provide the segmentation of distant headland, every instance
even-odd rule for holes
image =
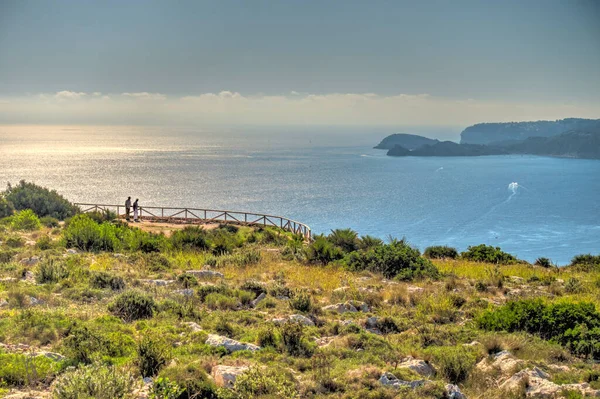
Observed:
[[[514,122],[504,123],[483,123],[470,126],[462,131],[460,143],[448,141],[442,141],[412,134],[393,134],[384,138],[374,149],[388,149],[388,156],[474,156],[520,154],[576,158],[600,159],[600,119],[593,120],[589,119],[569,118],[555,121]]]

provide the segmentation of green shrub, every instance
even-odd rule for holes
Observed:
[[[263,293],[264,293],[268,292],[265,286],[259,282],[252,280],[246,280],[240,287],[240,289],[247,291],[253,292],[254,293],[256,297]]]
[[[46,216],[50,216],[58,219],[63,220],[76,214],[80,210],[52,189],[52,191],[36,185],[32,183],[28,183],[23,180],[13,187],[9,186],[6,193],[6,199],[13,205],[16,210],[30,209],[40,217]]]
[[[207,233],[202,227],[192,226],[188,226],[181,230],[174,231],[170,238],[171,243],[174,248],[181,250],[193,250],[204,251],[209,249],[209,245],[207,241]]]
[[[67,247],[79,249],[83,251],[116,251],[120,246],[120,242],[117,236],[117,227],[110,224],[98,224],[85,214],[81,214],[72,218],[63,232],[63,238]]]
[[[600,267],[600,255],[582,254],[574,257],[571,261],[570,266],[583,271],[589,271],[598,270]]]
[[[474,353],[462,346],[458,346],[456,347],[432,347],[428,349],[428,353],[431,355],[436,368],[441,375],[452,383],[457,384],[466,380],[474,366],[476,361],[476,357]]]
[[[107,272],[92,272],[90,279],[90,286],[94,288],[101,289],[110,289],[116,291],[125,289],[126,284],[123,278],[112,274]]]
[[[293,356],[299,356],[310,357],[314,350],[306,341],[304,337],[304,328],[301,323],[288,321],[282,325],[280,332],[282,339],[283,349],[286,354]]]
[[[257,367],[251,367],[249,370],[237,377],[234,385],[234,389],[239,399],[252,399],[260,397],[277,399],[300,398],[296,382],[291,374],[287,373],[280,369],[264,369]]]
[[[323,236],[317,236],[311,244],[307,247],[306,252],[306,257],[309,262],[314,263],[318,263],[324,265],[336,260],[341,259],[343,255],[340,249],[335,246]]]
[[[14,235],[9,237],[5,240],[5,245],[9,247],[10,248],[19,248],[24,246],[25,244],[25,239],[19,236]]]
[[[3,218],[13,215],[14,211],[14,207],[12,203],[6,199],[4,195],[0,193],[0,219]]]
[[[155,312],[156,306],[154,299],[150,296],[137,291],[126,291],[118,296],[108,307],[109,311],[116,316],[121,317],[124,321],[128,322],[140,319],[144,319],[151,318]]]
[[[277,337],[273,329],[268,327],[258,330],[256,344],[261,347],[271,347],[275,348],[277,345]]]
[[[139,251],[148,254],[162,252],[160,251],[166,247],[166,239],[163,235],[159,235],[146,232],[136,228],[125,228],[122,232],[122,236],[120,237],[123,243],[125,248],[131,251]]]
[[[359,245],[359,249],[363,250],[367,250],[380,246],[384,244],[383,240],[380,239],[369,235],[365,235],[360,238]]]
[[[40,263],[35,274],[36,282],[39,284],[56,283],[68,277],[69,273],[63,262],[53,259],[48,259]]]
[[[575,294],[580,293],[584,291],[584,287],[580,280],[576,278],[572,277],[566,281],[565,286],[565,292],[569,294]]]
[[[114,212],[108,209],[101,209],[103,210],[98,210],[86,213],[89,217],[97,223],[100,224],[106,222],[110,222],[114,221],[118,219],[118,215]]]
[[[178,275],[176,279],[177,281],[182,287],[187,288],[192,288],[190,287],[198,286],[198,281],[196,277],[190,274],[184,273],[179,275]]]
[[[62,344],[65,355],[79,363],[91,364],[94,359],[94,354],[102,349],[104,345],[104,342],[100,334],[94,332],[87,327],[76,324],[68,331],[67,335]]]
[[[59,227],[59,220],[53,217],[49,216],[45,216],[40,218],[40,221],[43,226],[50,228],[54,228]]]
[[[219,334],[224,336],[231,337],[235,334],[234,327],[223,317],[219,317],[215,326],[215,331]]]
[[[176,383],[169,380],[169,378],[164,377],[158,377],[153,383],[152,388],[150,392],[149,399],[178,399],[184,390]]]
[[[454,248],[447,246],[431,246],[426,248],[424,252],[424,256],[431,259],[455,259],[459,257],[458,251]]]
[[[542,338],[558,343],[568,348],[575,354],[582,356],[591,356],[597,359],[600,354],[600,313],[597,312],[594,304],[585,302],[577,303],[564,302],[552,304],[546,304],[539,299],[510,302],[500,308],[486,311],[480,315],[477,321],[480,327],[489,331],[505,331],[509,332],[522,331],[538,335]]]
[[[14,214],[11,218],[11,227],[13,230],[28,231],[32,231],[37,230],[42,226],[38,217],[33,211],[29,209],[25,209],[18,212]]]
[[[312,307],[311,297],[308,293],[297,291],[293,295],[288,302],[291,309],[304,313],[307,313],[311,311]]]
[[[164,340],[146,335],[138,342],[137,349],[137,355],[136,364],[142,377],[153,377],[157,375],[161,368],[167,364],[171,359],[171,351]]]
[[[553,266],[553,265],[550,259],[545,257],[539,257],[541,258],[537,258],[534,264],[545,268],[549,268]]]
[[[54,377],[62,368],[62,362],[56,362],[44,356],[37,356],[33,357],[25,354],[10,354],[0,353],[0,388],[5,384],[11,386],[31,386],[43,383],[50,383]]]
[[[416,249],[407,244],[404,240],[393,240],[388,244],[377,247],[365,252],[354,252],[345,257],[344,262],[347,268],[354,271],[367,270],[383,274],[387,278],[397,278],[403,280],[412,280],[418,278],[439,278],[439,272],[435,266],[428,260],[420,256],[420,252]]]
[[[55,245],[51,238],[49,236],[45,235],[41,237],[36,241],[36,248],[40,249],[41,250],[47,250],[53,248]]]
[[[213,293],[226,294],[230,295],[231,291],[227,286],[220,284],[222,285],[206,285],[200,286],[197,290],[197,294],[202,302],[205,302],[207,296]]]
[[[56,380],[53,390],[53,399],[80,399],[84,398],[105,399],[125,399],[129,398],[135,382],[134,378],[125,370],[110,366],[97,364],[81,366],[78,369],[64,373]]]
[[[469,246],[467,251],[461,253],[461,257],[464,259],[477,262],[481,262],[501,264],[509,264],[514,263],[518,260],[515,257],[503,251],[498,247],[489,246],[484,244],[481,244],[477,246]]]
[[[358,234],[354,231],[350,229],[335,229],[337,230],[332,230],[327,239],[330,242],[335,246],[339,248],[344,252],[349,253],[355,251],[359,248],[359,243]]]
[[[204,302],[210,310],[234,310],[239,307],[240,303],[235,297],[224,295],[220,293],[210,293],[205,297]]]
[[[172,382],[178,385],[183,391],[175,398],[180,399],[218,399],[217,388],[201,366],[197,363],[192,363],[187,365],[183,365],[179,364],[166,367],[160,371],[159,377],[163,378],[167,378]]]
[[[84,325],[79,322],[75,323],[66,331],[61,350],[67,357],[78,363],[90,364],[95,360],[107,357],[116,358],[128,356],[132,354],[135,348],[135,343],[130,335],[125,334],[120,327],[107,317],[107,322],[103,323],[98,326],[88,324]]]

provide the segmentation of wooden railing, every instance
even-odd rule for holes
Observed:
[[[290,232],[301,235],[308,240],[312,239],[310,226],[291,219],[279,216],[246,212],[208,209],[139,206],[139,219],[156,222],[187,224],[230,223],[244,225],[267,226],[277,227]],[[81,203],[75,203],[84,213],[98,211],[109,211],[114,212],[121,218],[125,218],[125,205],[119,205],[93,204]]]

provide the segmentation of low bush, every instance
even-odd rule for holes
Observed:
[[[240,289],[247,291],[254,292],[255,296],[259,296],[260,294],[268,292],[267,291],[266,286],[257,281],[253,280],[246,280],[240,287]]]
[[[277,399],[300,398],[296,382],[291,374],[280,369],[264,369],[257,367],[251,367],[249,370],[237,377],[234,386],[234,390],[238,399],[252,399],[260,397]]]
[[[42,226],[38,217],[33,211],[29,209],[25,209],[18,212],[14,214],[11,218],[11,227],[13,230],[24,231],[32,231],[37,230]]]
[[[314,263],[325,265],[331,262],[342,258],[343,256],[342,252],[339,248],[335,246],[323,236],[317,236],[313,241],[306,249],[306,258],[309,262]]]
[[[13,187],[9,185],[7,189],[5,198],[13,205],[16,210],[30,209],[40,217],[49,216],[62,220],[76,214],[80,210],[55,191],[36,185],[33,183],[28,183],[23,180]]]
[[[568,348],[575,354],[582,356],[590,356],[598,360],[600,353],[600,314],[596,309],[594,304],[585,302],[577,303],[564,302],[551,304],[546,304],[539,299],[512,301],[497,309],[485,311],[477,320],[479,327],[489,331],[505,331],[509,332],[522,331],[538,335],[544,339],[556,342]]]
[[[213,293],[226,294],[230,294],[231,290],[226,286],[221,284],[222,285],[206,285],[200,286],[197,290],[197,294],[202,302],[205,302],[207,296]]]
[[[553,265],[550,259],[545,257],[540,257],[538,258],[537,258],[534,264],[545,268],[549,268],[553,266]]]
[[[459,255],[458,251],[454,248],[447,246],[431,246],[426,248],[424,252],[424,256],[431,259],[456,259]]]
[[[36,282],[39,284],[56,283],[68,277],[69,273],[67,269],[64,264],[60,261],[53,259],[49,259],[41,262],[39,265],[35,274]]]
[[[123,278],[112,274],[107,272],[92,272],[90,279],[90,286],[94,288],[101,289],[110,289],[115,291],[119,291],[125,289],[126,284]]]
[[[117,227],[113,225],[104,223],[100,225],[85,214],[81,214],[72,218],[63,232],[63,239],[67,247],[72,248],[76,248],[83,251],[107,251],[112,252],[120,248],[121,244],[117,236]]]
[[[583,254],[577,255],[571,260],[570,266],[582,271],[591,271],[600,269],[600,255]]]
[[[201,366],[197,363],[171,365],[161,370],[158,377],[167,378],[178,386],[182,391],[174,398],[179,399],[219,399],[217,392],[217,388]]]
[[[461,253],[461,257],[464,259],[476,262],[480,262],[500,264],[509,264],[517,262],[517,259],[512,255],[502,251],[499,247],[495,247],[483,244],[475,246],[469,246],[467,251]]]
[[[13,235],[8,237],[5,241],[5,245],[10,248],[19,248],[24,246],[25,244],[25,239],[17,235]]]
[[[59,227],[59,220],[53,217],[49,216],[45,216],[40,218],[40,221],[43,226],[50,228],[54,228]]]
[[[358,250],[360,242],[359,243],[358,235],[356,232],[350,229],[335,229],[337,230],[332,230],[327,239],[330,242],[335,246],[341,249],[343,252],[348,253]]]
[[[572,277],[566,281],[564,289],[566,293],[571,294],[575,294],[580,293],[584,291],[584,287],[580,280],[576,278]]]
[[[25,354],[10,354],[0,353],[0,388],[4,385],[13,386],[33,386],[42,383],[49,383],[61,370],[63,366],[61,362],[54,361],[44,356],[37,356],[33,357]]]
[[[109,366],[98,364],[81,366],[77,369],[72,371],[66,372],[59,377],[54,384],[53,395],[53,399],[79,399],[83,398],[106,399],[128,399],[134,387],[135,381],[131,374],[125,370],[113,366]]]
[[[181,285],[184,288],[190,288],[196,286],[199,284],[197,278],[190,274],[184,273],[179,275],[178,275],[176,279],[177,283]]]
[[[312,303],[311,298],[309,294],[301,291],[297,291],[293,295],[288,302],[291,309],[297,311],[304,313],[310,312],[312,308]]]
[[[137,353],[136,364],[140,373],[144,377],[153,377],[157,375],[161,368],[165,366],[171,359],[171,351],[164,340],[146,335],[138,342],[137,349]]]
[[[207,241],[207,233],[202,227],[188,226],[181,230],[174,231],[170,238],[170,241],[174,248],[181,250],[193,250],[204,251],[209,249],[209,244]]]
[[[143,293],[136,291],[128,291],[119,295],[108,307],[109,311],[116,316],[121,317],[124,321],[128,322],[140,319],[144,319],[151,318],[154,314],[156,307],[156,303],[152,297]]]
[[[0,193],[0,219],[3,218],[13,215],[14,211],[14,207],[12,203],[6,199],[4,195]]]
[[[158,377],[153,383],[152,388],[150,392],[149,399],[177,399],[183,393],[184,389],[180,387],[177,383],[173,382],[168,378],[164,377]]]
[[[359,249],[363,250],[367,250],[380,246],[384,244],[383,240],[379,239],[379,238],[368,235],[367,235],[360,237],[359,245]]]
[[[237,298],[226,295],[219,293],[210,293],[205,297],[204,302],[209,309],[214,310],[234,310],[236,309],[241,305]]]
[[[344,263],[349,270],[357,271],[366,270],[383,274],[387,279],[396,278],[402,280],[411,280],[419,278],[439,278],[439,272],[435,266],[428,260],[420,256],[420,252],[416,249],[407,244],[404,240],[393,240],[388,244],[376,247],[366,252],[360,251],[354,252],[350,254],[344,259]]]
[[[432,347],[427,350],[427,352],[432,358],[432,360],[438,371],[442,376],[453,384],[457,384],[466,380],[476,363],[476,355],[471,351],[462,346],[450,347]]]
[[[111,324],[114,322],[108,319],[107,322],[97,326],[75,323],[65,332],[65,337],[62,343],[61,351],[70,359],[78,363],[91,364],[94,360],[98,360],[106,357],[117,358],[129,356],[134,352],[135,344],[131,336],[123,333],[118,324]]]
[[[36,242],[36,248],[37,248],[41,250],[45,250],[52,249],[55,245],[55,244],[49,236],[45,235],[41,236]]]
[[[282,339],[282,343],[284,352],[292,356],[310,357],[314,350],[308,343],[304,337],[304,329],[303,325],[297,322],[292,322],[290,321],[283,324],[280,332]]]
[[[261,347],[273,347],[273,348],[277,347],[277,336],[272,328],[267,327],[259,330],[257,334],[256,344]]]

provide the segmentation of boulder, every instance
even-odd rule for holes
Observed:
[[[348,301],[348,302],[329,305],[322,308],[323,311],[332,311],[338,313],[343,313],[350,312],[354,313],[359,311],[368,312],[369,310],[368,306],[364,302],[356,301]]]
[[[479,362],[475,367],[480,371],[486,373],[496,370],[502,371],[502,374],[509,375],[521,366],[523,365],[523,361],[514,357],[510,352],[506,351],[502,351],[493,355],[491,361],[488,359],[484,359]]]
[[[69,248],[71,249],[67,249],[66,252],[68,254],[75,255],[73,254],[78,254],[78,251],[75,249]]]
[[[182,289],[173,291],[173,293],[185,296],[186,297],[192,297],[194,294],[194,290],[192,289],[186,288],[188,289]]]
[[[259,296],[252,301],[251,304],[252,307],[256,307],[260,302],[266,298],[266,295],[263,291]]]
[[[141,280],[142,282],[153,285],[158,286],[166,286],[174,283],[176,281],[174,280],[154,279],[144,279],[146,280]]]
[[[409,381],[399,380],[394,374],[387,372],[380,377],[379,381],[382,385],[391,387],[395,388],[399,388],[406,387],[414,389],[422,386],[428,381],[422,380]]]
[[[262,349],[258,346],[253,344],[247,343],[243,343],[226,337],[213,334],[209,334],[205,344],[216,347],[221,346],[230,352],[233,352],[243,350],[256,351]]]
[[[287,317],[273,319],[272,321],[277,324],[281,324],[286,322],[287,321],[297,322],[302,324],[306,326],[315,326],[315,324],[312,320],[305,316],[298,314],[294,314]]]
[[[43,356],[48,358],[54,361],[60,361],[66,358],[62,355],[58,353],[46,351],[41,351],[33,354],[33,356]]]
[[[347,303],[353,306],[358,310],[362,312],[369,312],[370,310],[368,305],[364,302],[353,300],[351,300],[347,302]]]
[[[33,266],[40,262],[40,258],[36,256],[31,256],[33,257],[26,258],[21,260],[20,263],[25,266]]]
[[[216,271],[203,269],[204,270],[189,270],[185,273],[190,274],[196,277],[201,278],[224,278],[224,274]]]
[[[449,399],[467,399],[467,397],[462,393],[457,385],[451,384],[446,384],[445,388],[446,392],[446,397]]]
[[[531,368],[527,368],[516,373],[500,385],[500,389],[507,393],[523,392],[524,389],[527,398],[537,398],[541,399],[554,398],[561,398],[564,391],[574,391],[579,393],[585,397],[600,397],[600,390],[592,389],[589,384],[585,383],[573,384],[566,384],[560,385],[550,381],[550,375],[537,367]]]
[[[405,368],[411,370],[416,373],[424,377],[429,377],[433,376],[435,372],[432,366],[423,360],[413,358],[409,356],[409,357],[405,358],[402,363],[398,365],[398,368]]]
[[[248,370],[248,366],[239,366],[239,367],[220,365],[218,365],[212,368],[212,375],[217,386],[222,387],[229,388],[233,388],[233,387],[238,376],[242,374]]]
[[[197,323],[193,322],[185,322],[184,325],[190,328],[193,332],[197,332],[202,331],[202,328]]]
[[[0,308],[6,307],[8,306],[8,302],[4,299],[0,299]]]

